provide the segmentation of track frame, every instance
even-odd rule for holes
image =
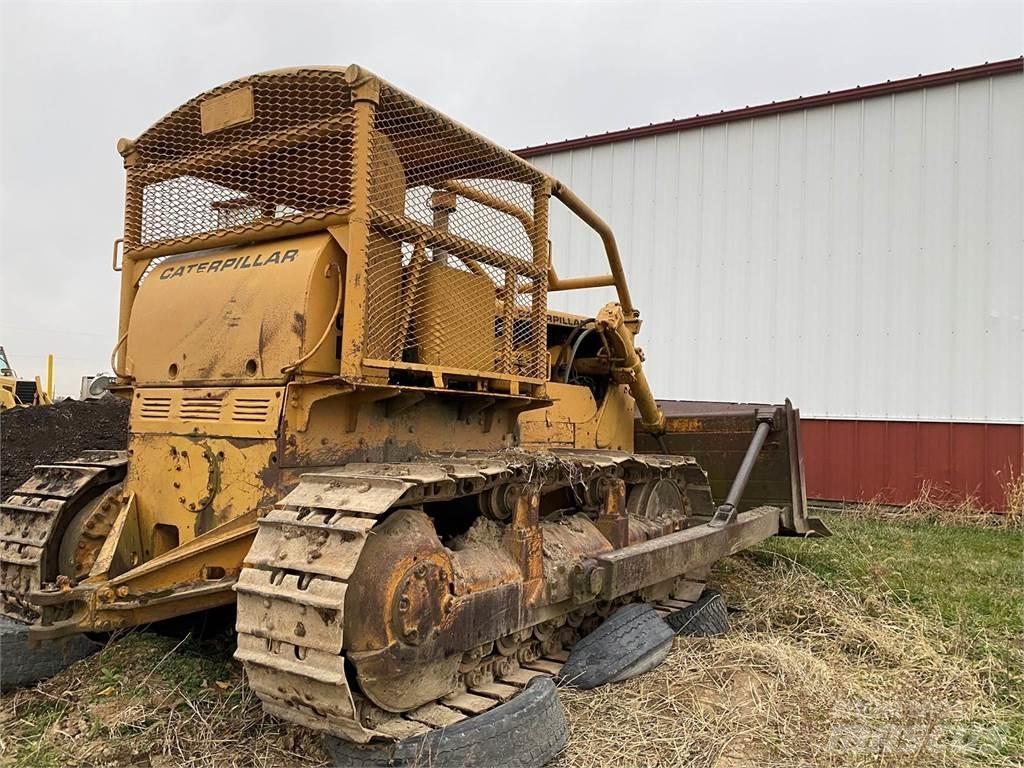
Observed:
[[[778,533],[782,508],[770,507],[749,511],[723,530],[704,523],[688,528],[684,517],[707,518],[713,508],[705,474],[691,457],[642,456],[612,451],[561,451],[549,453],[458,454],[442,462],[428,456],[418,463],[348,466],[303,477],[302,482],[263,520],[239,582],[238,652],[252,686],[270,714],[356,742],[412,737],[426,728],[447,726],[512,695],[536,673],[555,674],[572,644],[620,604],[638,599],[667,601],[670,609],[697,599],[711,563]],[[496,578],[487,587],[456,558],[437,557],[436,536],[423,509],[436,501],[455,501],[509,486],[516,489],[501,536],[491,550]],[[541,495],[572,486],[596,487],[590,512],[572,508],[564,518],[582,517],[600,542],[589,554],[582,550],[557,564],[545,557]],[[624,514],[625,489],[656,478],[676,478],[686,490],[686,508],[677,520],[646,521],[648,528],[629,545],[629,521]],[[421,623],[407,626],[399,620],[406,610]],[[371,586],[360,580],[360,568],[373,574]]]

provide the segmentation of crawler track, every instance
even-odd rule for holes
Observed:
[[[104,491],[122,480],[126,473],[127,457],[126,451],[85,451],[79,458],[62,463],[36,466],[31,477],[0,505],[0,612],[9,617],[28,622],[37,620],[39,613],[29,602],[29,595],[57,577],[61,539],[67,527],[78,511]],[[84,522],[81,544],[82,551],[97,549],[109,530],[108,510],[97,508],[93,519]]]
[[[613,604],[592,602],[464,651],[455,687],[444,697],[403,713],[384,712],[363,695],[345,651],[345,595],[359,558],[375,526],[393,510],[486,494],[503,485],[533,483],[548,489],[580,488],[580,508],[587,508],[586,489],[602,478],[622,479],[628,487],[658,479],[674,479],[685,491],[687,518],[704,518],[713,511],[706,475],[692,458],[593,451],[568,451],[539,454],[520,452],[462,455],[403,464],[358,464],[309,475],[260,522],[258,533],[238,582],[238,658],[244,665],[251,685],[272,715],[360,742],[375,738],[401,739],[455,723],[485,711],[516,694],[535,675],[556,673],[574,643],[603,620],[617,604],[637,599],[638,595],[625,595]],[[688,602],[667,596],[666,610],[684,607]],[[673,530],[672,521],[651,521],[653,529]],[[695,600],[702,585],[687,581]]]

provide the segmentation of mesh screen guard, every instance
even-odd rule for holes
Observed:
[[[494,382],[546,378],[547,178],[529,164],[382,81],[369,132],[369,168],[358,167],[353,83],[342,69],[300,69],[256,75],[216,88],[186,103],[145,132],[126,154],[127,175],[125,254],[143,256],[205,248],[250,239],[266,239],[325,227],[350,217],[370,224],[365,249],[365,312],[361,350],[367,364],[412,372],[444,369],[456,382],[489,377]],[[353,187],[359,179],[367,179],[362,197]],[[368,202],[368,210],[355,210],[360,200]]]
[[[367,324],[366,355],[371,358],[540,379],[546,377],[545,328],[547,264],[546,241],[546,213],[535,221],[537,200],[545,202],[542,175],[533,168],[391,88],[383,86],[371,136],[371,183],[372,231],[367,252]]]
[[[125,254],[159,245],[190,244],[199,249],[213,237],[311,221],[346,211],[351,202],[352,152],[352,96],[341,71],[303,70],[291,73],[256,75],[218,88],[193,99],[147,130],[135,143],[133,157],[128,161],[125,224]],[[215,98],[236,93],[250,97],[251,119],[213,131],[204,125],[204,105],[216,104]]]

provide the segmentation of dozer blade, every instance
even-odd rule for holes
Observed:
[[[808,516],[800,436],[799,411],[787,400],[784,405],[743,404],[699,401],[659,401],[658,405],[666,415],[665,433],[658,439],[645,430],[638,419],[635,423],[635,443],[637,452],[693,456],[708,473],[713,497],[718,500],[726,499],[744,460],[758,423],[769,420],[770,430],[757,456],[736,510],[741,512],[765,506],[784,507],[779,534],[828,536],[832,534],[819,518]]]

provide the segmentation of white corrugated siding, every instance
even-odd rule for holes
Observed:
[[[645,320],[640,341],[647,354],[649,375],[659,398],[774,401],[790,396],[806,416],[1024,423],[1024,75],[1012,74],[551,154],[531,161],[566,183],[614,226],[635,300]],[[553,256],[560,277],[608,271],[599,240],[556,202],[552,206]],[[551,295],[551,306],[583,314],[593,314],[614,293],[603,289]]]

